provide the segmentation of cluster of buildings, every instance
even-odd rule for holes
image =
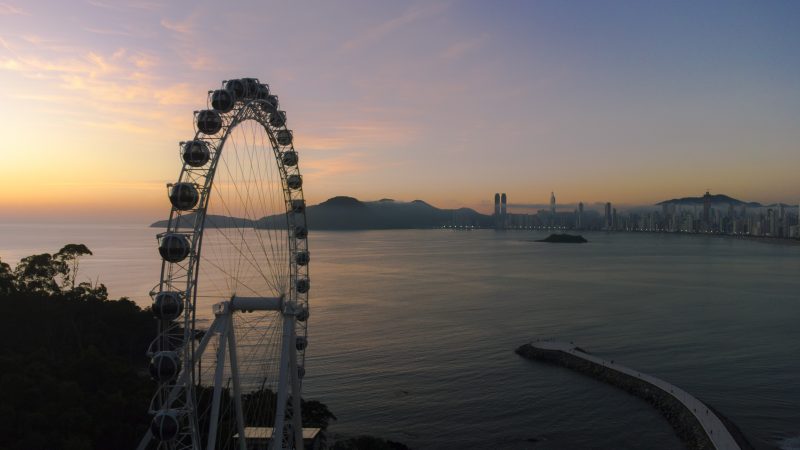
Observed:
[[[629,211],[619,211],[609,202],[604,204],[601,211],[585,208],[582,202],[566,211],[557,209],[555,193],[551,193],[549,207],[532,214],[509,213],[507,194],[495,194],[495,209],[492,217],[494,229],[601,230],[614,231],[698,233],[742,235],[795,239],[800,239],[800,225],[798,221],[798,207],[780,203],[768,206],[750,205],[743,203],[714,203],[710,194],[706,191],[701,203],[687,204],[679,202],[665,202],[658,208],[636,208]]]
[[[535,214],[508,213],[507,198],[506,193],[496,193],[494,198],[495,204],[493,218],[494,229],[571,229],[575,228],[582,229],[591,224],[588,220],[591,215],[584,213],[584,204],[580,203],[575,211],[563,212],[558,212],[555,195],[551,192],[549,209],[541,209]],[[591,223],[592,227],[586,229],[594,229],[599,224]]]

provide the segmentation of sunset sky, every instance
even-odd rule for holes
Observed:
[[[424,199],[440,207],[470,206],[488,212],[494,192],[508,192],[511,203],[545,203],[553,190],[562,202],[648,204],[672,197],[702,194],[706,188],[750,201],[798,203],[800,194],[800,1],[519,1],[207,2],[87,0],[75,2],[0,0],[0,220],[95,220],[149,222],[168,214],[165,184],[176,179],[180,169],[178,142],[193,136],[192,111],[205,107],[207,90],[217,88],[223,79],[251,76],[268,83],[281,100],[295,135],[310,204],[337,194],[365,198]]]

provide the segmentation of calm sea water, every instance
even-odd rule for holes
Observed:
[[[402,441],[416,448],[657,449],[681,448],[665,420],[646,404],[618,390],[566,370],[521,359],[512,350],[531,339],[545,337],[574,341],[588,350],[665,379],[695,394],[731,418],[760,446],[800,449],[800,247],[702,236],[588,233],[589,245],[558,245],[529,242],[544,235],[534,232],[411,230],[407,231],[316,232],[311,235],[312,312],[305,395],[327,403],[339,418],[332,431],[350,434],[367,433]],[[160,265],[152,228],[128,226],[16,225],[0,225],[0,258],[8,263],[35,252],[55,252],[66,242],[85,243],[96,253],[81,264],[81,278],[96,278],[108,285],[112,296],[128,296],[146,306],[148,291],[157,283]]]

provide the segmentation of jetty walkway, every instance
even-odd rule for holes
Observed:
[[[552,362],[582,372],[623,389],[646,400],[657,407],[665,416],[684,442],[690,448],[704,449],[713,447],[718,450],[736,450],[753,448],[737,428],[726,419],[722,418],[710,407],[687,392],[663,380],[588,353],[571,343],[545,340],[541,340],[524,345],[517,349],[517,353],[524,357]],[[658,388],[653,390],[648,387]]]

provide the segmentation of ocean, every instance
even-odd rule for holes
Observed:
[[[345,434],[371,434],[403,442],[414,448],[605,449],[669,449],[682,447],[665,420],[651,406],[619,390],[564,369],[522,359],[513,352],[516,347],[538,337],[572,341],[587,350],[664,379],[706,401],[735,422],[756,445],[765,448],[800,449],[800,247],[710,236],[630,233],[583,233],[589,244],[551,244],[531,242],[547,233],[527,231],[394,230],[351,232],[311,232],[311,310],[304,396],[325,402],[339,418],[330,431]],[[145,226],[0,224],[0,259],[13,265],[22,257],[39,252],[55,252],[65,243],[85,243],[95,254],[81,261],[79,279],[104,282],[113,297],[127,296],[146,307],[149,290],[158,283],[160,263],[153,229]]]

